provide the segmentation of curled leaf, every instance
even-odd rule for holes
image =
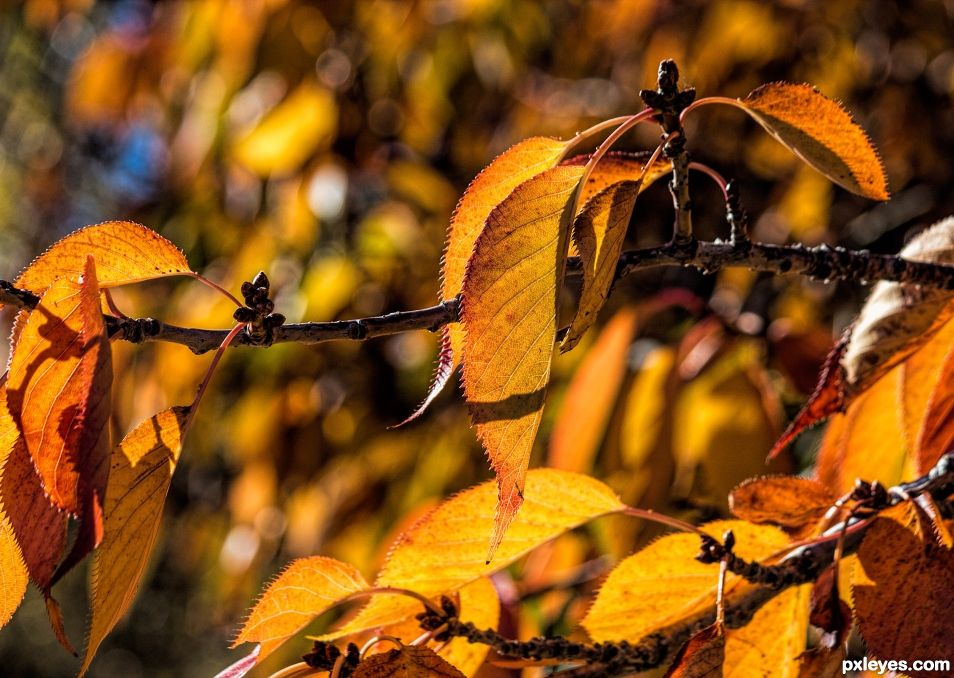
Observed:
[[[877,152],[867,135],[840,104],[826,97],[810,85],[778,82],[761,86],[740,101],[740,107],[747,111],[762,127],[799,157],[834,182],[850,191],[875,200],[887,200],[889,195],[885,173]]]
[[[561,165],[538,175],[519,186],[492,211],[470,258],[463,286],[462,324],[464,328],[463,379],[465,396],[478,435],[496,473],[499,487],[498,508],[490,542],[491,557],[521,504],[524,481],[541,416],[550,371],[567,246],[571,207],[584,168]]]
[[[189,408],[178,407],[161,411],[132,430],[112,452],[110,473],[104,503],[103,539],[93,558],[89,631],[86,651],[80,674],[86,671],[100,644],[131,607],[156,540],[165,500],[182,447],[182,435]]]

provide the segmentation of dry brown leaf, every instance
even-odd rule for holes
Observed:
[[[810,479],[793,476],[768,476],[746,480],[732,491],[729,497],[729,505],[732,512],[739,518],[755,523],[771,523],[786,527],[796,528],[818,521],[836,501],[837,497],[823,484]]]
[[[890,198],[883,166],[876,150],[865,132],[841,105],[823,95],[811,85],[779,82],[760,86],[740,102],[741,106],[773,136],[803,160],[833,181],[848,190],[875,200],[886,200]]]
[[[426,646],[406,645],[399,649],[394,649],[384,653],[372,655],[362,660],[351,675],[355,678],[432,678],[436,677],[457,678],[467,678],[461,672]]]
[[[950,584],[954,577],[954,554],[948,549],[924,542],[911,530],[891,519],[879,518],[867,531],[858,552],[858,562],[853,571],[853,595],[858,627],[870,653],[881,659],[907,660],[910,664],[917,659],[935,659],[949,656],[954,629],[954,617],[950,614],[954,605],[954,591]],[[937,673],[907,669],[911,678],[926,678]]]
[[[562,165],[542,173],[520,185],[492,211],[471,255],[464,280],[461,319],[465,332],[462,357],[464,393],[475,428],[497,476],[499,490],[498,507],[490,539],[488,559],[492,556],[521,505],[526,473],[541,418],[555,340],[570,221],[570,213],[583,168]]]
[[[846,657],[844,646],[840,646],[831,651],[820,647],[804,652],[797,658],[799,670],[798,678],[833,678],[844,675],[842,671],[842,662]]]
[[[103,539],[94,556],[91,577],[91,606],[87,647],[80,674],[85,673],[100,644],[131,607],[156,540],[168,489],[181,452],[183,431],[189,410],[183,406],[161,411],[131,430],[113,452],[104,505]]]
[[[694,634],[678,652],[672,664],[665,674],[665,678],[722,678],[725,659],[725,635],[722,626],[718,624],[714,624]]]

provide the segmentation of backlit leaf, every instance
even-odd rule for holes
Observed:
[[[637,325],[638,313],[636,307],[628,307],[619,311],[607,324],[579,366],[569,386],[551,435],[547,466],[587,473],[591,468],[628,366],[628,354]]]
[[[922,542],[912,531],[892,519],[878,518],[868,530],[858,551],[858,562],[853,571],[853,596],[858,627],[870,653],[882,659],[912,660],[945,657],[950,654],[950,638],[954,636],[954,617],[950,613],[954,603],[954,589],[950,586],[954,573],[954,554],[948,549]],[[909,668],[905,673],[915,678],[926,677],[934,674]]]
[[[7,405],[18,426],[51,501],[60,508],[75,515],[84,513],[91,518],[91,500],[100,506],[108,472],[110,397],[112,374],[110,352],[100,308],[99,290],[93,260],[89,256],[82,279],[78,282],[65,278],[58,278],[42,296],[39,304],[27,319],[11,359],[7,388]]]
[[[894,370],[855,398],[845,413],[836,415],[829,421],[816,462],[816,478],[838,496],[851,490],[859,477],[867,481],[878,480],[890,487],[902,479],[907,457],[907,448],[901,429],[900,416],[897,400],[899,370]]]
[[[610,573],[582,622],[583,626],[594,641],[638,641],[648,634],[673,624],[678,624],[703,611],[714,609],[718,572],[718,565],[700,563],[694,559],[700,551],[700,537],[694,534],[679,533],[664,536],[623,561]],[[721,540],[723,533],[730,528],[735,535],[737,544],[735,553],[746,560],[758,560],[766,557],[786,544],[789,538],[775,527],[753,525],[742,521],[716,521],[702,527],[706,532]],[[729,573],[726,583],[727,592],[739,578]]]
[[[172,243],[150,229],[137,223],[122,221],[110,221],[80,229],[59,240],[29,265],[16,280],[17,286],[41,295],[58,278],[78,278],[83,272],[88,255],[95,257],[97,278],[100,286],[106,288],[167,276],[187,273],[191,270],[182,252]]]
[[[793,476],[770,476],[746,480],[732,491],[729,498],[730,509],[736,517],[755,523],[771,523],[786,527],[799,527],[818,521],[834,503],[837,498],[826,486],[814,480]]]
[[[725,634],[721,625],[714,624],[694,634],[684,646],[680,649],[664,678],[722,678],[725,659]]]
[[[917,463],[918,471],[925,473],[929,471],[943,454],[954,449],[954,341],[949,341],[946,354],[940,362],[940,370],[933,382],[934,387],[927,401],[923,419],[916,442],[914,452]],[[937,337],[946,340],[950,338],[954,332],[942,330]],[[950,329],[954,331],[954,322],[949,322]]]
[[[727,629],[725,678],[796,678],[798,674],[797,656],[804,650],[808,623],[808,607],[807,602],[809,585],[788,588],[763,605],[746,625],[738,629]]]
[[[635,153],[611,151],[603,156],[594,168],[585,185],[581,186],[580,204],[583,205],[596,195],[613,185],[625,181],[635,181],[643,174],[641,192],[660,179],[672,173],[672,165],[668,160],[659,159],[643,173],[644,165],[651,155],[648,151]],[[568,158],[561,164],[585,166],[591,157],[591,153]]]
[[[0,585],[0,627],[6,625],[18,607],[25,593],[29,577],[15,533],[3,502],[0,497]],[[7,464],[19,438],[19,431],[7,412],[3,402],[0,402],[0,474],[5,474]],[[5,387],[0,386],[0,401],[5,400]]]
[[[320,556],[314,556],[293,561],[266,589],[253,608],[234,641],[232,647],[245,642],[260,642],[259,660],[265,657],[319,615],[339,603],[352,594],[369,587],[358,570],[352,566],[334,559]]]
[[[397,539],[385,564],[375,582],[375,586],[393,586],[411,589],[430,598],[458,590],[466,584],[503,568],[534,548],[598,516],[619,512],[625,508],[607,486],[590,477],[554,469],[532,469],[527,476],[524,505],[502,541],[492,563],[486,561],[486,536],[493,523],[496,501],[496,484],[489,481],[465,491],[442,503]],[[378,595],[350,622],[320,639],[329,640],[402,620],[421,611],[421,604],[397,595]]]
[[[393,649],[385,653],[372,655],[362,660],[351,675],[356,678],[438,678],[442,676],[448,678],[465,678],[464,674],[450,664],[431,649],[425,646],[406,645],[399,649]]]
[[[102,541],[94,556],[92,571],[90,624],[86,651],[81,672],[85,672],[102,641],[126,613],[132,604],[157,537],[164,504],[182,446],[182,434],[189,408],[178,407],[161,411],[132,430],[114,450],[111,457],[109,478],[104,501],[104,533]]]
[[[461,318],[464,329],[463,378],[464,392],[477,433],[498,477],[499,504],[490,544],[491,556],[521,504],[525,476],[540,420],[550,371],[568,238],[570,211],[583,169],[579,167],[555,167],[522,184],[492,211],[476,244],[464,278]]]
[[[845,385],[850,395],[867,387],[892,367],[902,361],[934,334],[954,315],[954,294],[949,291],[913,284],[881,281],[877,283],[861,311],[853,327],[841,364],[845,374]],[[931,226],[912,239],[899,253],[901,257],[914,261],[945,264],[954,264],[954,217],[950,217]]]
[[[478,238],[491,211],[509,195],[519,184],[556,165],[567,149],[567,142],[545,137],[533,137],[519,142],[497,157],[471,182],[458,203],[450,222],[447,242],[442,261],[441,280],[441,300],[455,298],[462,290],[466,267]],[[459,364],[463,345],[463,330],[458,323],[442,327],[440,355],[428,393],[423,403],[406,421],[410,421],[420,415],[444,387]]]
[[[848,190],[875,200],[887,200],[889,195],[885,173],[879,156],[867,135],[840,104],[826,97],[810,85],[779,82],[760,86],[740,102],[741,106],[773,136],[803,160],[833,181]]]

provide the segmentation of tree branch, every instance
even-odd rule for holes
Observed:
[[[837,279],[867,284],[880,280],[906,283],[954,291],[954,266],[912,261],[896,255],[873,254],[865,250],[848,250],[840,247],[760,244],[742,240],[734,243],[690,241],[683,243],[672,242],[661,246],[624,252],[618,263],[616,277],[620,278],[642,270],[664,266],[692,267],[710,274],[726,267],[743,267],[753,270],[777,273],[797,273],[814,279],[826,281]],[[240,334],[231,346],[265,347],[275,343],[315,344],[335,340],[362,340],[415,330],[435,331],[444,325],[458,321],[458,299],[450,299],[432,307],[352,320],[294,323],[275,328],[265,338],[257,338],[247,333]],[[180,344],[199,354],[218,348],[229,329],[185,328],[149,318],[120,318],[105,316],[110,335],[134,343],[161,341]],[[17,288],[8,282],[0,280],[0,303],[23,309],[33,309],[39,302],[39,297],[30,291]],[[582,265],[578,256],[568,259],[567,276],[580,276]]]

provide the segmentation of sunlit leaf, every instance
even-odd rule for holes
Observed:
[[[954,573],[954,554],[948,549],[922,542],[911,530],[888,518],[878,518],[867,531],[858,552],[858,564],[853,570],[853,598],[859,629],[870,653],[878,657],[908,660],[944,657],[950,653],[950,639],[954,634],[954,617],[950,613],[954,603],[954,591],[950,586]],[[909,668],[905,673],[915,678],[926,677],[934,674]]]
[[[725,678],[795,678],[798,674],[797,656],[804,650],[808,623],[808,585],[788,588],[763,605],[744,627],[727,630]]]
[[[810,479],[793,476],[771,476],[748,479],[733,490],[729,498],[730,510],[739,518],[755,523],[771,523],[786,527],[798,527],[818,521],[834,503],[837,498],[825,485]]]
[[[85,672],[102,641],[131,607],[157,537],[163,507],[182,446],[182,434],[189,408],[178,407],[161,411],[132,430],[113,451],[104,504],[103,539],[93,558],[90,621],[86,653],[80,673]]]
[[[723,665],[725,661],[726,639],[722,625],[714,624],[694,634],[676,655],[672,664],[666,673],[664,678],[721,678],[723,674]]]
[[[0,499],[0,584],[0,627],[4,627],[19,606],[25,593],[29,577],[26,565],[12,525],[1,497]],[[8,462],[19,438],[19,433],[15,424],[5,409],[5,387],[0,386],[0,474],[5,475]]]
[[[894,370],[856,397],[845,413],[835,415],[828,424],[816,462],[816,478],[838,496],[851,490],[859,477],[867,481],[878,480],[890,487],[901,480],[907,457],[907,447],[901,430],[900,415],[897,403],[899,370]]]
[[[537,546],[596,517],[621,511],[624,507],[608,487],[596,480],[579,474],[553,469],[532,469],[527,476],[524,505],[502,541],[492,563],[486,561],[487,534],[493,524],[496,502],[496,483],[487,482],[465,491],[444,502],[397,539],[386,563],[375,582],[375,586],[393,586],[411,589],[431,598],[457,590],[468,583],[502,569]],[[398,596],[374,596],[354,619],[321,639],[328,640],[402,620],[421,611],[421,604]]]
[[[464,328],[463,378],[464,392],[475,428],[496,473],[499,486],[499,505],[489,548],[492,555],[521,504],[524,480],[540,420],[550,371],[567,246],[571,207],[583,170],[579,167],[555,167],[518,186],[489,216],[469,262],[463,286],[462,324]]]
[[[332,140],[337,129],[338,111],[334,95],[311,79],[307,79],[283,101],[268,113],[256,127],[237,140],[233,152],[236,160],[250,170],[261,176],[287,173],[298,168],[320,147]]]
[[[317,616],[339,603],[352,594],[369,587],[357,569],[350,565],[321,555],[295,560],[269,585],[253,608],[232,644],[233,648],[244,642],[257,642],[261,644],[259,660],[265,657]]]
[[[680,623],[705,610],[714,609],[718,572],[718,565],[700,563],[694,558],[700,551],[700,537],[694,534],[679,533],[664,536],[623,561],[610,573],[582,622],[583,626],[594,641],[638,641],[648,634],[671,625]],[[741,521],[717,521],[702,527],[707,532],[720,540],[725,531],[731,529],[737,538],[736,554],[747,560],[757,560],[766,557],[786,544],[788,539],[777,527],[757,526]],[[728,591],[739,578],[729,574],[726,585]]]
[[[660,179],[670,174],[672,170],[671,161],[659,159],[643,173],[643,168],[652,153],[646,152],[635,153],[611,151],[603,156],[593,169],[585,185],[581,186],[580,205],[585,204],[597,194],[615,184],[626,181],[635,181],[643,174],[641,192]],[[585,166],[591,157],[591,153],[568,158],[563,164]]]
[[[590,471],[628,366],[628,354],[637,325],[637,308],[627,307],[618,312],[607,324],[579,366],[568,388],[550,438],[548,466],[581,472]]]
[[[799,157],[836,183],[853,192],[877,200],[887,200],[889,195],[885,173],[879,156],[867,135],[840,104],[826,97],[810,85],[778,82],[759,87],[740,102],[741,106],[772,135]]]
[[[459,201],[450,222],[447,243],[442,261],[441,280],[441,300],[455,298],[462,290],[467,264],[482,229],[492,210],[523,182],[552,167],[560,160],[567,147],[566,142],[546,137],[531,137],[513,146],[492,161],[470,184]],[[410,421],[420,415],[444,387],[460,362],[463,344],[463,330],[458,323],[442,327],[441,350],[435,374],[424,402],[406,421]]]
[[[7,405],[16,422],[50,499],[56,506],[75,515],[89,512],[88,500],[94,496],[100,507],[108,471],[110,398],[112,375],[110,353],[101,312],[95,267],[90,256],[80,282],[60,277],[42,296],[39,304],[26,321],[10,363],[7,391]]]
[[[436,677],[457,678],[465,678],[464,674],[450,664],[431,649],[425,646],[406,645],[398,649],[392,649],[387,652],[370,656],[362,660],[351,675],[355,678],[432,678]]]
[[[89,254],[95,258],[97,279],[101,287],[112,287],[167,276],[187,273],[191,270],[181,250],[169,241],[145,226],[127,221],[110,221],[80,229],[59,240],[29,265],[16,280],[16,285],[40,295],[58,278],[77,278],[82,274]]]
[[[934,385],[929,397],[924,404],[924,415],[913,450],[919,472],[926,473],[934,466],[942,455],[954,449],[954,322],[949,322],[947,328],[938,333],[938,338],[947,342],[946,353],[939,362],[939,370],[934,378],[922,377],[927,382]],[[915,360],[919,354],[931,345],[925,345],[911,360]],[[935,354],[929,352],[928,359],[936,358]]]

